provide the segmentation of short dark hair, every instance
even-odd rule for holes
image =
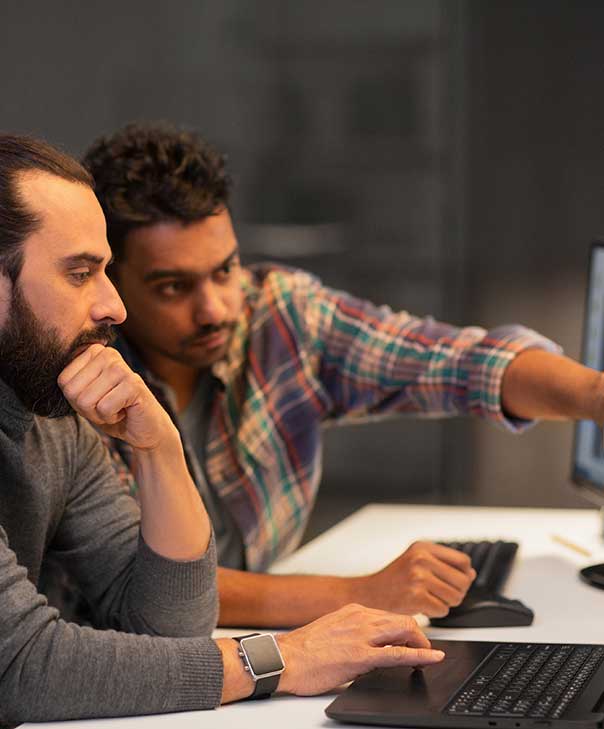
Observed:
[[[29,209],[20,197],[16,182],[19,173],[31,171],[41,171],[60,177],[68,181],[93,186],[92,178],[77,160],[47,143],[29,136],[0,133],[0,271],[16,282],[23,264],[22,245],[26,238],[38,229],[41,221],[34,211]]]
[[[106,218],[108,239],[116,260],[123,259],[125,239],[132,230],[159,223],[177,221],[185,224],[204,219],[228,207],[231,181],[225,170],[225,157],[195,132],[181,129],[164,122],[131,123],[114,133],[97,139],[85,154],[83,162],[94,178],[96,194]]]

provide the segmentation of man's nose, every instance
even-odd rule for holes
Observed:
[[[105,280],[98,290],[97,296],[97,300],[91,310],[91,316],[96,323],[103,323],[119,325],[125,321],[127,314],[125,307],[115,287],[109,278],[105,276]]]
[[[198,287],[195,293],[194,310],[194,316],[196,324],[200,325],[213,324],[221,324],[226,318],[226,307],[215,285],[211,282],[205,282]]]

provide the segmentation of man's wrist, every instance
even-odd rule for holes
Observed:
[[[254,682],[249,673],[244,670],[243,664],[239,656],[239,645],[234,639],[228,638],[224,638],[216,641],[222,655],[224,674],[223,686],[221,703],[226,703],[250,697],[254,690]]]
[[[160,430],[154,440],[154,444],[147,446],[138,446],[134,444],[130,444],[132,451],[139,459],[146,457],[152,459],[158,457],[164,457],[168,456],[172,457],[177,454],[183,454],[182,441],[178,430],[172,422],[168,422],[165,427]]]
[[[375,592],[373,585],[374,574],[347,578],[342,578],[343,582],[341,596],[342,596],[341,603],[336,609],[352,603],[361,604],[368,607],[373,607]]]
[[[280,676],[277,691],[291,694],[295,694],[294,685],[292,678],[292,674],[295,678],[295,669],[296,661],[294,653],[291,649],[290,643],[288,639],[288,633],[281,633],[274,636],[283,659],[285,669]]]

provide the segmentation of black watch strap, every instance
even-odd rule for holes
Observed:
[[[280,678],[280,675],[276,675],[260,678],[256,681],[254,690],[249,698],[254,699],[260,699],[269,698],[276,690],[278,686]]]
[[[253,699],[260,699],[269,698],[277,689],[280,679],[280,674],[256,678],[254,690],[248,698]],[[247,635],[235,636],[233,639],[240,643],[240,641],[246,638],[256,637],[262,635],[261,633],[252,633]],[[240,655],[243,659],[243,655],[240,651]]]

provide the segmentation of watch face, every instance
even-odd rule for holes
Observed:
[[[272,635],[261,635],[241,640],[241,645],[244,650],[253,673],[256,677],[281,672],[284,668],[284,664],[275,640]]]

